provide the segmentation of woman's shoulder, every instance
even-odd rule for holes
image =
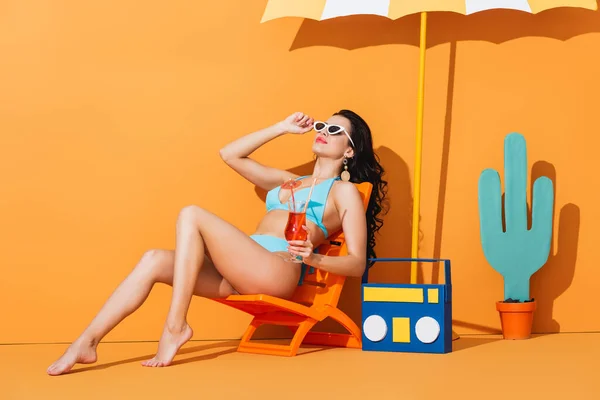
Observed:
[[[337,200],[342,201],[355,199],[357,195],[360,199],[360,194],[356,184],[348,181],[336,180],[332,188],[332,193],[337,202]]]

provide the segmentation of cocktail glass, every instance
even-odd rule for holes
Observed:
[[[306,223],[306,212],[305,210],[306,200],[292,200],[291,197],[288,201],[288,207],[289,211],[287,224],[284,232],[286,240],[291,241],[297,241],[295,240],[304,241],[308,239],[308,232],[303,227]],[[302,257],[293,255],[287,261],[298,263],[302,263],[303,261]]]

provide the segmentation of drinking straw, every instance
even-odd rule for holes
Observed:
[[[296,213],[296,207],[294,195],[294,189],[293,184],[290,188],[291,192],[292,205],[293,209],[292,212]]]
[[[305,204],[303,212],[306,213],[307,208],[310,201],[311,196],[317,180],[317,178],[314,178]]]

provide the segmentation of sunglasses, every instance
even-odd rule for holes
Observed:
[[[337,125],[330,125],[324,122],[320,121],[315,121],[313,126],[315,131],[320,133],[324,133],[325,136],[341,134],[343,132],[347,136],[353,147],[355,147],[354,143],[352,139],[349,134],[344,127]]]

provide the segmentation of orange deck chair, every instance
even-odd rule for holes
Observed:
[[[238,347],[239,352],[284,356],[295,356],[302,343],[338,347],[362,348],[361,332],[357,325],[343,312],[337,308],[338,303],[346,277],[308,267],[305,272],[303,282],[298,286],[290,301],[264,294],[252,295],[232,295],[226,298],[214,300],[255,316],[243,336]],[[269,344],[250,341],[256,330],[260,325],[280,325],[290,327],[294,335],[289,345]],[[334,233],[317,248],[318,253],[333,256],[346,255],[347,250],[343,232],[341,230]],[[349,334],[342,334],[322,332],[310,332],[314,325],[330,317],[348,329]],[[363,199],[363,203],[366,211],[372,191],[372,183],[364,182],[356,185]]]

